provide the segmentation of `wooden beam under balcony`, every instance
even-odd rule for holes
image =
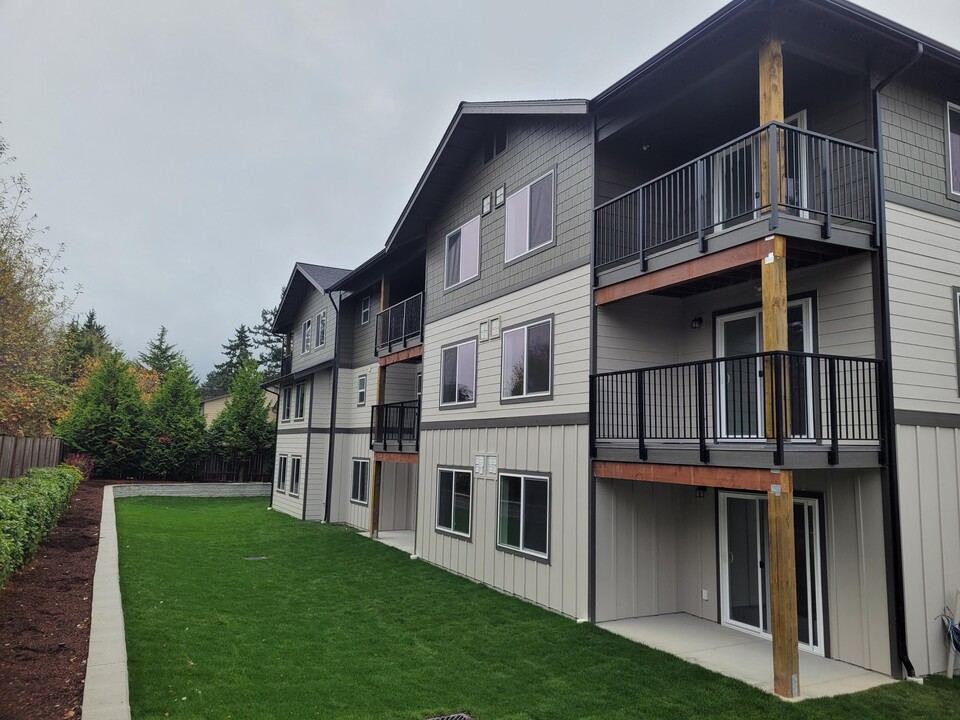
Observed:
[[[379,358],[378,363],[380,367],[383,367],[397,363],[417,358],[422,357],[423,353],[423,345],[417,345],[417,346],[397,351]]]
[[[374,458],[376,462],[386,462],[410,464],[417,464],[419,460],[418,452],[388,452],[374,451]]]
[[[721,467],[702,465],[672,465],[636,462],[619,462],[595,460],[593,464],[595,477],[683,485],[698,487],[709,487],[733,490],[747,490],[769,492],[772,486],[780,484],[780,474],[769,469]]]
[[[729,270],[757,263],[773,250],[772,237],[750,242],[696,258],[687,262],[654,271],[595,290],[595,301],[597,305],[604,305],[634,296],[652,292],[722,273]]]

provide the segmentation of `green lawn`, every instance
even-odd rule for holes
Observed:
[[[925,686],[902,683],[836,699],[786,703],[748,686],[590,626],[581,624],[452,575],[343,528],[302,523],[266,509],[267,499],[200,500],[172,498],[130,498],[117,501],[121,575],[134,720],[157,718],[423,718],[466,709],[477,718],[584,718],[611,719],[714,717],[737,718],[944,718],[960,716],[960,681],[928,680]]]

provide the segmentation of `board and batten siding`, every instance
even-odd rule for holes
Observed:
[[[292,372],[297,372],[334,358],[335,330],[337,319],[337,315],[330,297],[327,293],[318,291],[315,287],[311,287],[308,294],[299,311],[292,332]],[[325,342],[321,347],[316,347],[316,331],[317,315],[325,309],[327,317],[326,334]],[[305,353],[301,352],[302,344],[302,332],[303,324],[307,319],[311,319],[311,350]]]
[[[896,409],[936,412],[960,413],[960,398],[958,394],[957,338],[953,288],[960,285],[960,222],[887,202],[887,235],[894,398]]]
[[[303,472],[301,495],[305,504],[305,511],[303,519],[309,521],[323,521],[326,498],[326,490],[329,438],[329,432],[313,432],[310,438],[308,462]]]
[[[372,483],[373,463],[373,453],[369,448],[369,433],[342,433],[338,432],[336,436],[331,494],[331,503],[330,522],[349,525],[361,529],[369,528],[369,506],[351,502],[353,458],[369,459],[369,479]]]
[[[587,618],[588,562],[588,482],[589,470],[588,429],[586,425],[428,430],[421,434],[420,471],[416,537],[417,553],[425,560],[448,570],[572,617]],[[458,467],[473,470],[475,454],[496,455],[499,472],[520,471],[550,475],[549,563],[497,549],[498,481],[496,476],[473,476],[471,495],[471,536],[469,540],[437,532],[437,468]]]
[[[584,266],[468,310],[426,325],[423,367],[422,422],[476,420],[578,412],[587,413],[589,401],[590,321],[590,267]],[[442,347],[479,336],[481,322],[499,317],[503,329],[541,319],[548,316],[553,318],[552,399],[501,405],[501,337],[477,343],[476,407],[440,409],[440,371]]]
[[[301,520],[303,513],[303,492],[304,472],[303,468],[307,457],[307,440],[308,432],[305,427],[303,433],[286,433],[277,435],[277,446],[274,464],[274,486],[272,507],[276,510],[292,516]],[[290,459],[294,456],[301,456],[301,492],[296,496],[289,493],[290,477]],[[279,455],[288,455],[286,485],[287,491],[281,492],[277,489],[277,472],[279,468]]]
[[[960,438],[959,429],[897,425],[898,476],[903,562],[906,626],[908,654],[918,674],[938,673],[946,670],[946,654],[943,625],[939,617],[945,606],[953,607],[956,592],[960,585]]]
[[[401,530],[416,530],[416,505],[418,474],[418,464],[383,462],[380,496],[379,528],[384,531]]]

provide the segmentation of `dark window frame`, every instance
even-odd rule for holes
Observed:
[[[554,313],[506,327],[500,329],[500,352],[501,356],[500,369],[500,404],[510,404],[528,402],[548,401],[554,398],[555,377],[554,377],[556,361],[555,355],[556,344],[555,331],[556,323]],[[549,388],[547,392],[536,393],[532,394],[528,393],[514,396],[504,396],[504,385],[505,335],[516,330],[529,328],[543,323],[549,321],[550,327]],[[528,357],[528,350],[525,346],[524,386],[526,387],[527,373],[526,365]],[[529,338],[527,333],[524,338]]]
[[[551,473],[502,469],[497,472],[495,548],[499,551],[513,554],[539,562],[550,564],[551,560],[551,544],[550,540],[552,525],[551,515],[553,482]],[[504,476],[521,478],[522,498],[525,498],[525,490],[526,480],[545,481],[547,485],[546,502],[545,553],[523,548],[523,540],[525,529],[523,500],[521,500],[520,546],[502,544],[500,540],[501,526],[501,501],[503,480]]]
[[[353,458],[351,469],[351,493],[350,502],[357,505],[368,506],[369,502],[369,490],[370,474],[369,470],[370,462],[369,458]],[[358,467],[362,468],[359,485],[356,472]]]

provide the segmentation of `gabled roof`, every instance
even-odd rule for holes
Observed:
[[[271,330],[277,334],[288,332],[291,323],[295,320],[302,302],[311,287],[322,293],[326,291],[338,281],[350,273],[347,269],[297,262],[285,287],[284,291],[273,326]]]

